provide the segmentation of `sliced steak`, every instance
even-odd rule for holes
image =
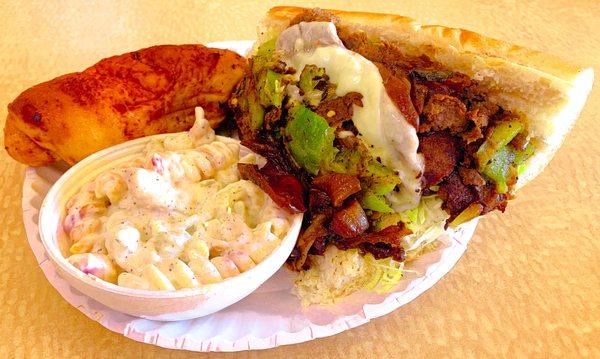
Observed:
[[[428,100],[423,111],[426,121],[419,126],[419,132],[424,132],[448,130],[454,134],[458,134],[462,132],[467,128],[466,105],[456,97],[436,93]]]
[[[341,206],[346,199],[351,195],[359,192],[361,188],[359,179],[354,176],[338,173],[332,173],[315,178],[312,184],[312,188],[316,188],[325,192],[329,197],[333,206],[337,207]]]
[[[304,189],[300,181],[294,175],[278,170],[270,161],[265,166],[259,169],[257,165],[238,163],[238,168],[241,178],[251,181],[265,191],[275,203],[290,213],[298,213],[306,211],[306,207],[304,201]]]
[[[325,119],[326,119],[330,126],[335,127],[347,120],[352,119],[353,111],[353,105],[361,107],[363,106],[361,93],[351,92],[341,97],[339,97],[334,99],[321,102],[316,109],[316,113]]]
[[[426,99],[428,94],[428,90],[427,86],[417,83],[413,83],[411,90],[411,96],[413,103],[414,107],[418,114],[422,113],[424,109]]]
[[[381,63],[375,62],[375,63],[378,68],[383,80],[384,86],[388,95],[405,118],[416,130],[419,123],[419,116],[411,100],[411,84],[407,77],[400,75],[396,76]]]
[[[463,167],[459,167],[459,174],[464,184],[468,185],[479,186],[484,186],[486,183],[485,179],[481,175],[476,169],[469,168]]]
[[[437,132],[420,137],[419,152],[422,153],[425,159],[425,170],[423,176],[425,183],[425,187],[429,187],[438,184],[453,171],[458,161],[459,153],[454,137],[444,132]]]
[[[454,171],[441,185],[438,194],[444,202],[443,207],[450,215],[450,221],[472,203],[478,200],[478,197],[476,191],[463,183],[459,175]]]

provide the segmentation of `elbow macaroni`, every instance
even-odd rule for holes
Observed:
[[[68,261],[83,272],[122,286],[150,290],[173,290],[196,287],[221,281],[252,268],[266,258],[279,244],[289,229],[289,216],[280,208],[257,186],[239,178],[237,163],[251,158],[240,159],[240,144],[233,139],[217,136],[207,124],[200,109],[197,113],[197,121],[189,133],[174,134],[148,144],[141,156],[125,166],[110,170],[84,186],[68,201],[62,227],[72,242]]]

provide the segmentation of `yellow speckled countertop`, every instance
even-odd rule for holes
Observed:
[[[403,308],[358,328],[325,339],[270,350],[231,354],[207,354],[222,357],[379,357],[549,357],[600,357],[600,86],[597,80],[590,98],[572,133],[545,172],[523,190],[503,214],[494,213],[483,219],[465,255],[448,275],[430,290]],[[464,28],[547,52],[593,67],[600,74],[600,3],[596,0],[513,1],[509,0],[455,1],[239,1],[138,1],[116,2],[36,1],[0,5],[0,117],[4,122],[7,104],[26,88],[64,73],[80,70],[107,56],[157,44],[176,43],[198,43],[234,39],[253,39],[257,22],[270,6],[283,3],[403,14],[428,23]],[[25,166],[17,163],[2,150],[0,154],[0,337],[0,358],[25,357],[191,357],[205,354],[169,350],[135,342],[105,329],[66,303],[44,278],[27,243],[21,217],[21,190]]]

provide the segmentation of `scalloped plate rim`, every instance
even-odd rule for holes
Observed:
[[[110,330],[137,341],[166,348],[205,352],[214,351],[235,351],[273,348],[282,345],[295,344],[319,338],[327,337],[364,324],[375,318],[386,315],[413,300],[430,288],[449,272],[462,256],[476,228],[477,219],[461,227],[460,240],[452,239],[453,245],[443,249],[439,260],[427,269],[424,275],[413,280],[411,284],[418,281],[414,286],[409,285],[404,291],[391,293],[379,303],[364,304],[361,311],[352,315],[343,316],[326,325],[311,324],[298,331],[292,332],[279,330],[269,336],[261,338],[249,334],[234,340],[224,338],[218,334],[208,338],[194,338],[186,333],[174,338],[161,335],[161,326],[156,329],[145,331],[136,329],[130,322],[125,324],[121,321],[111,320],[105,312],[116,315],[127,316],[107,308],[99,311],[89,307],[89,300],[93,300],[70,287],[66,281],[59,276],[51,262],[49,261],[39,237],[36,220],[40,208],[31,203],[37,195],[44,196],[52,185],[51,183],[37,183],[44,180],[34,168],[28,167],[24,178],[22,205],[24,225],[30,246],[42,271],[50,283],[65,300],[88,317]],[[232,49],[240,51],[248,50],[253,44],[252,40],[244,41],[225,41],[206,44],[209,46]],[[39,192],[33,187],[37,184],[43,189]]]

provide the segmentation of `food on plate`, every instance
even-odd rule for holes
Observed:
[[[328,303],[362,288],[392,289],[402,276],[403,264],[431,247],[447,227],[455,226],[495,210],[504,211],[514,192],[538,174],[548,163],[581,111],[593,81],[593,70],[581,68],[550,56],[464,30],[433,26],[423,26],[407,18],[391,15],[286,7],[271,8],[263,24],[250,64],[251,73],[240,82],[231,100],[243,144],[267,158],[266,166],[240,165],[241,176],[259,185],[281,206],[293,212],[305,212],[305,227],[287,264],[299,273],[296,290],[305,303]]]
[[[71,242],[68,261],[83,272],[125,287],[152,290],[172,290],[197,287],[223,280],[249,270],[262,261],[280,244],[290,228],[291,215],[275,204],[271,198],[254,183],[240,178],[238,163],[252,164],[261,162],[261,158],[239,145],[239,141],[226,137],[216,136],[202,110],[199,106],[196,110],[196,121],[190,131],[171,135],[150,141],[142,152],[128,163],[102,173],[92,181],[83,185],[67,202],[61,226]]]
[[[73,164],[99,150],[131,139],[155,134],[188,130],[194,124],[194,108],[201,105],[211,126],[216,127],[225,117],[225,104],[232,90],[246,71],[247,63],[245,59],[232,51],[209,48],[199,45],[163,45],[148,48],[105,59],[81,72],[68,74],[35,86],[23,92],[8,107],[8,115],[4,130],[6,151],[17,161],[34,166],[42,166],[61,160]]]

